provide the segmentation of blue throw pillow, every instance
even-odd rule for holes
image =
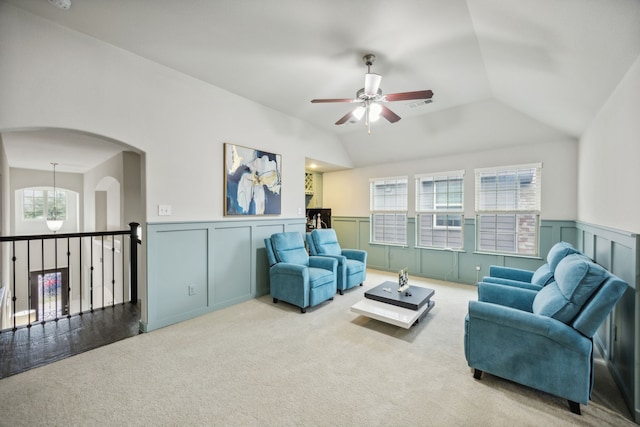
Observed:
[[[551,317],[568,324],[572,320],[591,296],[607,278],[609,274],[604,268],[592,262],[582,254],[572,254],[561,260],[557,267],[554,275],[555,281],[539,291],[533,302],[532,309],[533,313]]]

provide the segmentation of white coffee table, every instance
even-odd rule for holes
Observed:
[[[402,307],[392,303],[384,302],[368,298],[365,298],[351,307],[351,311],[364,316],[407,329],[420,321],[434,306],[435,302],[430,299],[433,294],[431,291],[425,299],[424,304],[416,310]],[[386,282],[373,289],[382,288],[389,288],[393,286],[393,292],[397,292],[397,285],[392,282]],[[411,289],[420,288],[421,291],[427,288],[411,285]]]

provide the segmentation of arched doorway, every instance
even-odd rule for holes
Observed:
[[[123,225],[121,221],[121,187],[120,182],[111,176],[104,176],[95,187],[94,195],[95,231],[101,231],[121,229]]]
[[[144,153],[125,143],[98,135],[72,129],[28,128],[30,129],[0,130],[0,175],[3,179],[0,189],[0,225],[4,236],[16,235],[17,206],[16,189],[51,186],[51,162],[57,162],[58,186],[76,192],[72,204],[77,207],[77,220],[69,221],[68,226],[73,227],[62,231],[67,233],[121,230],[129,229],[129,222],[145,223]],[[126,241],[122,238],[112,242],[83,246],[82,263],[70,262],[69,273],[77,283],[81,274],[85,277],[90,268],[85,265],[92,257],[94,266],[106,263],[86,253],[92,245],[95,253],[102,253],[102,247],[111,244],[119,252]],[[12,267],[11,254],[5,245],[0,245],[0,258],[2,265],[2,283],[11,283]],[[144,270],[145,252],[142,247],[139,253],[138,285],[143,290],[147,278]],[[101,303],[118,302],[126,299],[127,294],[104,291],[101,295]],[[49,232],[43,224],[44,229],[27,231],[23,226],[20,234],[43,234]],[[116,277],[128,277],[128,266],[115,271]],[[75,286],[70,299],[70,304],[79,304]],[[60,264],[66,264],[64,249],[60,249]],[[9,318],[2,322],[3,316],[0,309],[0,325],[9,323]],[[84,292],[81,298],[83,307],[88,307]],[[25,282],[29,272],[20,275]],[[106,271],[112,271],[111,265],[106,265]],[[94,281],[95,288],[102,284]]]

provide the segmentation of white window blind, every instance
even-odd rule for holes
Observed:
[[[476,169],[475,175],[477,248],[479,251],[528,255],[537,255],[539,230],[541,175],[542,164],[529,164],[496,168]]]
[[[407,220],[408,198],[408,177],[377,178],[370,180],[370,187],[371,241],[374,243],[379,243],[403,245],[407,245]]]
[[[445,173],[416,175],[416,208],[417,230],[417,246],[421,247],[463,249],[463,224],[464,202],[463,185],[464,171],[454,171]]]

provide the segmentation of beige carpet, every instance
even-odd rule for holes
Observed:
[[[593,401],[582,409],[582,417],[569,412],[566,401],[486,374],[481,381],[474,380],[463,355],[463,323],[468,300],[476,298],[476,287],[412,277],[412,282],[435,288],[436,307],[417,325],[408,331],[351,313],[350,306],[363,298],[364,289],[395,278],[392,274],[369,270],[366,284],[304,313],[285,303],[273,304],[268,295],[182,323],[126,340],[24,373],[0,380],[0,425],[14,426],[111,425],[328,426],[565,426],[574,425],[605,426],[633,426],[629,414],[606,368],[599,359]]]

